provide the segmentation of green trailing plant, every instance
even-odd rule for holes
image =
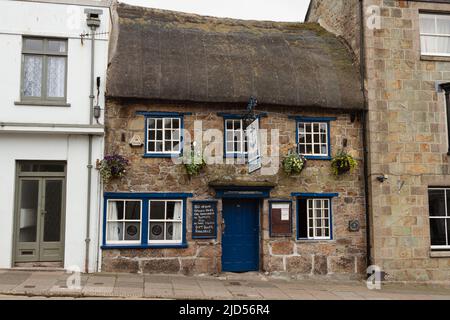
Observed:
[[[296,151],[290,150],[287,156],[283,159],[282,163],[283,169],[286,174],[291,175],[300,174],[304,167],[306,163],[306,160],[303,155],[300,154]]]
[[[195,145],[193,145],[189,154],[188,158],[183,161],[187,173],[190,177],[198,175],[201,171],[206,165],[206,163],[201,152],[196,152],[195,149]]]
[[[106,155],[103,160],[99,162],[98,168],[103,181],[105,183],[112,179],[122,177],[126,172],[126,168],[129,164],[129,160],[120,155],[116,154]]]
[[[357,166],[357,162],[353,157],[353,156],[346,152],[342,150],[341,150],[334,156],[331,162],[331,165],[333,173],[337,176],[348,172],[352,170]]]

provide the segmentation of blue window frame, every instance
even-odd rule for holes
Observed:
[[[144,157],[152,157],[157,158],[166,157],[168,158],[181,156],[183,151],[183,141],[184,115],[189,113],[167,112],[137,112],[137,114],[145,116],[145,150]]]
[[[234,116],[230,115],[228,116],[224,116],[224,156],[227,157],[242,158],[246,158],[248,153],[247,144],[247,136],[246,131],[244,127],[244,121],[240,115]]]
[[[183,248],[187,247],[186,236],[186,206],[187,198],[193,195],[189,193],[105,193],[104,198],[104,214],[102,249],[131,248]]]
[[[331,160],[330,126],[330,122],[336,120],[336,118],[324,117],[293,117],[297,120],[296,127],[296,135],[298,152],[303,155],[308,159],[317,160]]]
[[[339,196],[337,193],[292,193],[292,196],[297,197],[297,240],[333,240],[332,199]]]
[[[245,124],[243,119],[243,115],[239,114],[235,114],[223,113],[221,112],[217,115],[223,117],[224,121],[224,145],[223,150],[224,154],[224,158],[247,158],[248,152],[246,128],[244,128]],[[259,118],[268,116],[266,113],[262,113],[256,116]]]

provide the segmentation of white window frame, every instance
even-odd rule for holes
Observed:
[[[306,198],[307,208],[307,234],[308,240],[331,240],[331,199],[327,198]],[[317,227],[316,223],[318,218],[316,214],[316,210],[315,201],[321,201],[321,215],[320,219],[322,220],[322,227]],[[328,230],[328,236],[317,236],[317,232],[318,228],[324,231]],[[313,226],[310,225],[310,210],[312,210],[312,218]],[[313,231],[313,237],[310,236],[310,229],[314,230]],[[328,227],[325,227],[324,221],[328,221]],[[329,211],[328,212],[328,216],[325,218],[325,210]],[[324,206],[325,202],[327,205],[327,207]],[[310,206],[312,201],[312,207]]]
[[[423,16],[430,16],[434,17],[436,33],[437,31],[437,17],[440,16],[445,16],[450,17],[450,15],[449,14],[439,13],[427,13],[423,12],[425,13],[419,13],[420,45],[420,47],[421,55],[426,56],[443,56],[450,57],[450,52],[448,53],[432,52],[424,52],[422,46],[421,41],[422,43],[422,37],[439,37],[450,38],[450,34],[428,33],[422,32],[422,30],[420,27],[420,18]]]
[[[159,244],[163,245],[170,244],[183,244],[183,233],[185,232],[184,227],[184,213],[183,215],[184,209],[184,201],[180,199],[150,199],[148,203],[148,219],[147,223],[148,235],[148,244],[151,245],[159,245]],[[150,236],[151,232],[150,223],[152,222],[161,222],[165,223],[170,222],[179,222],[181,226],[181,236],[180,240],[150,240]],[[164,208],[165,212],[164,211],[165,218],[167,217],[167,202],[179,202],[181,205],[181,220],[169,219],[155,219],[151,219],[151,202],[164,202],[165,204]],[[164,226],[164,238],[166,238],[166,229]]]
[[[106,245],[115,245],[138,244],[140,245],[142,241],[142,234],[143,230],[142,221],[142,212],[143,206],[142,200],[136,199],[107,199],[106,217],[105,236],[105,241]],[[108,223],[110,222],[115,223],[120,221],[124,225],[128,222],[140,222],[140,227],[139,240],[122,240],[114,241],[108,240]],[[126,209],[126,202],[140,202],[140,220],[131,220],[125,219]],[[123,211],[124,209],[123,215],[124,219],[120,220],[109,220],[109,210],[111,202],[124,202]],[[125,235],[125,229],[123,233]]]
[[[447,192],[450,192],[450,188],[428,188],[428,190],[443,190],[445,193],[445,198],[444,196],[445,202],[445,211],[447,215],[445,216],[431,216],[429,212],[429,214],[430,222],[432,218],[433,219],[444,219],[445,227],[446,239],[447,245],[432,245],[431,242],[431,227],[430,230],[430,245],[431,249],[438,250],[450,250],[450,243],[448,235],[448,221],[450,217],[448,210],[447,196]]]
[[[329,123],[325,121],[297,121],[297,142],[298,150],[299,154],[306,156],[317,157],[329,157]],[[320,128],[324,126],[325,128],[325,137],[326,141],[324,143],[321,137],[323,133],[320,133]],[[305,134],[305,142],[300,144],[300,135]],[[306,146],[311,145],[312,153],[306,153]],[[314,145],[319,145],[320,152],[316,153],[314,150]],[[311,142],[309,143],[306,142],[306,136],[311,134]],[[306,125],[311,125],[311,132],[306,132]],[[325,144],[326,148],[326,153],[321,152],[323,144]],[[315,134],[319,136],[319,142],[315,142],[314,138]],[[317,132],[314,131],[314,126],[319,125],[319,131]],[[303,127],[303,134],[301,132],[300,127]],[[304,147],[304,152],[302,152],[302,147]]]
[[[181,154],[182,150],[182,118],[180,117],[166,116],[168,117],[158,117],[148,116],[146,119],[146,154],[151,155],[157,155],[161,154],[166,155],[177,155]],[[178,151],[171,150],[169,151],[165,150],[165,143],[170,141],[172,146],[173,142],[178,142],[179,147]],[[171,139],[166,139],[165,135],[166,129],[165,125],[165,121],[170,119],[171,123],[171,132],[172,130]],[[149,150],[150,142],[155,143],[155,148],[157,142],[162,142],[162,151],[155,151],[157,150],[151,151]],[[162,140],[157,140],[157,131],[160,129],[157,129],[157,123],[158,119],[162,121],[162,136]],[[179,139],[173,139],[173,132],[176,130],[179,130]],[[173,129],[173,120],[178,120],[179,126],[177,129]],[[149,128],[150,124],[150,120],[155,120],[155,128],[151,129]],[[150,131],[153,130],[155,133],[155,139],[150,140]]]
[[[240,157],[247,157],[248,153],[247,147],[247,143],[248,139],[246,130],[244,130],[244,123],[243,119],[229,118],[230,119],[225,119],[225,135],[224,139],[225,147],[225,153],[227,157],[237,156]],[[233,137],[235,137],[235,133],[238,131],[241,137],[242,138],[237,141],[240,146],[240,151],[229,151],[228,148],[228,134],[229,130],[233,132]],[[235,122],[239,122],[240,124],[240,129],[235,129]],[[232,121],[233,125],[232,124],[232,129],[228,129],[228,121]],[[233,147],[235,142],[233,140]]]

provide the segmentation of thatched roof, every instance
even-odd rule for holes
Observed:
[[[363,109],[363,104],[358,67],[347,48],[339,39],[316,24],[287,23],[250,21],[217,18],[118,4],[116,10],[116,33],[111,38],[111,58],[108,73],[107,97],[134,98],[177,101],[240,103],[247,103],[250,96],[256,96],[260,104],[294,106],[310,106],[339,109]]]

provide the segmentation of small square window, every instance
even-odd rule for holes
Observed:
[[[230,156],[247,157],[247,133],[244,129],[243,119],[225,119],[225,150],[226,156]]]
[[[328,122],[304,122],[300,121],[297,123],[298,129],[297,131],[298,133],[297,141],[298,145],[298,152],[303,155],[309,157],[329,158],[329,140],[328,136],[329,127]]]
[[[298,239],[319,240],[331,240],[331,218],[330,213],[331,199],[325,198],[315,198],[313,199],[299,199],[297,203],[298,209]]]
[[[182,153],[181,152],[181,119],[179,118],[164,117],[160,118],[147,117],[147,130],[146,153],[148,155],[169,156]]]

